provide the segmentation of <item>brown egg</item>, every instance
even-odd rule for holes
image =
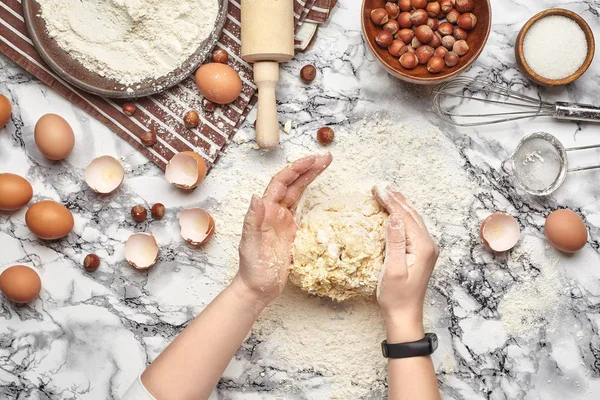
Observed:
[[[52,240],[59,239],[66,236],[72,231],[74,224],[74,220],[70,211],[61,204],[48,200],[43,200],[32,205],[28,210],[25,217],[28,228],[38,237],[45,240]]]
[[[7,124],[10,119],[12,109],[11,104],[7,97],[3,95],[0,94],[0,128],[2,128]]]
[[[36,271],[29,267],[21,265],[17,265],[8,268],[0,274],[0,290],[8,300],[18,303],[27,303],[35,299],[41,290],[41,280]]]
[[[55,114],[46,114],[39,119],[35,127],[34,133],[35,143],[42,154],[47,158],[51,160],[61,160],[67,157],[71,152],[74,146],[75,139],[73,131],[71,127],[67,121],[61,117]]]
[[[7,211],[11,211],[19,209],[27,204],[31,199],[33,195],[33,190],[31,184],[21,176],[9,173],[2,173],[0,176],[0,210]]]
[[[580,216],[571,210],[566,209],[563,209],[552,212],[547,218],[545,224],[545,232],[547,237],[551,244],[559,250],[570,253],[575,252],[583,248],[587,241],[588,234],[585,224]]]
[[[239,97],[242,87],[242,82],[237,72],[231,67],[225,64],[219,63],[209,63],[200,67],[195,74],[196,84],[199,90],[206,99],[218,104],[229,104]]]

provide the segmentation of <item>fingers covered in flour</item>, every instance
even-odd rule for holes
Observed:
[[[295,161],[274,176],[264,192],[264,200],[274,203],[279,203],[286,197],[289,187],[315,164],[316,160],[316,156],[310,156]]]
[[[282,206],[289,208],[293,210],[297,207],[306,189],[332,162],[332,157],[331,153],[327,153],[327,154],[316,156],[314,164],[305,172],[296,179],[293,183],[289,185],[287,192],[284,198],[281,202]]]

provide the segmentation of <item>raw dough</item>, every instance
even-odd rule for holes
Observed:
[[[333,199],[317,205],[303,217],[294,244],[293,256],[294,261],[290,271],[290,280],[296,285],[312,294],[329,297],[339,302],[357,296],[369,296],[376,290],[379,274],[383,264],[385,244],[384,232],[387,214],[371,195],[356,194]]]

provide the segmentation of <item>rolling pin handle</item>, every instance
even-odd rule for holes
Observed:
[[[279,63],[270,61],[261,61],[254,64],[254,80],[258,90],[258,104],[256,130],[257,143],[260,148],[265,149],[273,149],[277,147],[279,143],[279,124],[277,112],[275,89],[279,79]]]

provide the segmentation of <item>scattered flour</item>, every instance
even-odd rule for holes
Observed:
[[[432,279],[432,284],[443,283],[452,275],[457,262],[469,253],[469,235],[478,230],[478,222],[469,216],[476,188],[464,167],[464,162],[454,145],[435,127],[423,119],[412,119],[408,122],[395,124],[379,115],[373,115],[349,126],[336,128],[336,141],[326,149],[333,153],[333,163],[308,189],[304,198],[304,208],[309,209],[336,196],[346,196],[349,190],[366,193],[376,184],[387,182],[403,191],[423,216],[432,235],[442,246],[442,252]],[[309,296],[292,284],[288,284],[282,295],[260,318],[252,333],[261,342],[253,356],[254,361],[288,373],[283,381],[274,381],[286,393],[302,393],[303,388],[314,385],[312,381],[302,381],[302,377],[318,375],[323,382],[323,399],[359,399],[371,395],[378,399],[384,396],[386,373],[386,361],[381,355],[379,344],[385,335],[382,317],[374,296],[368,299],[353,299],[339,304],[327,299]],[[231,275],[237,270],[237,246],[244,216],[252,193],[262,194],[272,175],[283,166],[279,163],[270,164],[266,160],[273,155],[266,155],[259,172],[243,167],[248,164],[239,160],[227,168],[217,168],[211,174],[219,174],[215,179],[223,180],[223,186],[231,187],[225,201],[216,205],[212,212],[218,225],[216,238],[227,251],[222,260],[230,264]],[[323,150],[312,138],[301,135],[299,143],[287,142],[285,146],[287,162]],[[448,329],[430,315],[445,314],[445,304],[438,304],[431,298],[427,298],[425,322],[428,329]],[[248,163],[255,162],[260,155],[247,143]]]
[[[129,85],[148,79],[163,77],[173,71],[192,55],[213,30],[219,9],[218,0],[38,0],[49,35],[66,51],[88,69],[110,79]]]

